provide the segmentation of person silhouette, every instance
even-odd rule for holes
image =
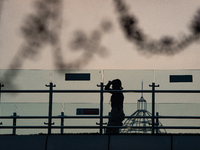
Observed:
[[[105,90],[110,90],[110,92],[112,95],[110,100],[111,104],[111,108],[112,108],[109,121],[107,126],[122,126],[122,121],[124,120],[125,116],[123,109],[124,96],[122,92],[120,91],[111,91],[114,90],[122,90],[122,84],[120,80],[118,79],[116,79],[112,81],[108,81],[107,85],[105,86]],[[106,131],[107,134],[113,134],[111,133],[118,134],[119,132],[119,128],[107,128]],[[112,85],[112,88],[109,87]]]

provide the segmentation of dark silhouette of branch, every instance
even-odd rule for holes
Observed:
[[[181,51],[200,39],[200,9],[194,17],[191,23],[190,29],[191,33],[188,35],[186,35],[180,39],[176,39],[171,36],[164,36],[159,40],[155,40],[145,34],[141,28],[139,26],[138,22],[136,18],[133,14],[130,14],[126,4],[125,5],[125,0],[114,0],[114,3],[117,11],[119,15],[119,21],[123,31],[124,31],[125,35],[128,40],[136,45],[139,51],[143,53],[154,54],[169,55],[173,55]]]
[[[37,0],[35,3],[35,8],[36,10],[34,14],[28,15],[22,27],[21,28],[21,32],[24,38],[24,43],[17,55],[11,63],[10,68],[12,69],[16,68],[20,68],[23,63],[24,59],[31,59],[38,56],[42,50],[46,45],[51,45],[52,51],[55,67],[59,69],[63,69],[78,68],[82,67],[87,64],[95,53],[99,54],[103,54],[105,50],[100,44],[103,34],[109,31],[112,27],[111,22],[107,21],[103,21],[100,28],[93,31],[90,37],[87,37],[80,34],[81,31],[76,31],[75,33],[76,39],[72,43],[77,46],[81,47],[81,49],[84,53],[81,58],[75,61],[71,62],[67,62],[64,57],[62,53],[60,38],[60,34],[62,26],[62,0]],[[80,44],[79,39],[85,39],[84,46]],[[72,46],[72,50],[75,50],[74,47]],[[23,62],[15,63],[19,61]]]
[[[199,35],[200,33],[200,8],[197,13],[194,17],[193,19],[190,27],[193,34],[195,35]]]
[[[24,39],[24,41],[21,47],[13,59],[10,64],[9,69],[21,69],[26,59],[30,59],[34,60],[46,46],[50,47],[49,51],[53,56],[54,67],[57,69],[79,69],[87,64],[91,61],[95,54],[102,56],[107,52],[105,47],[101,46],[101,40],[103,35],[109,31],[112,27],[112,23],[109,21],[103,21],[98,28],[93,31],[89,36],[84,32],[80,30],[74,32],[75,37],[72,41],[70,45],[72,51],[76,51],[78,49],[82,52],[82,56],[79,58],[71,62],[66,61],[61,48],[61,44],[60,35],[62,27],[62,20],[63,0],[35,0],[34,4],[35,12],[31,14],[27,15],[23,24],[21,27],[21,33]],[[19,72],[11,72],[7,71],[4,76],[1,80],[6,84],[10,86],[12,81]]]

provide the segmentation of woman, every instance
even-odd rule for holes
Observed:
[[[116,79],[112,81],[109,81],[107,85],[105,86],[105,90],[111,90],[111,91],[109,92],[112,94],[111,98],[110,102],[111,100],[111,108],[112,106],[111,114],[108,124],[108,126],[122,126],[122,121],[123,121],[125,116],[123,110],[123,106],[124,96],[122,92],[120,91],[116,91],[118,92],[112,91],[113,90],[122,90],[123,88],[122,89],[122,84],[120,80],[118,79]],[[119,128],[107,128],[106,133],[110,134],[111,133],[119,133]],[[109,87],[112,85],[112,88]]]

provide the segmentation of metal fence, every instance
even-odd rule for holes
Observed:
[[[110,128],[150,128],[151,130],[151,134],[157,134],[156,130],[159,129],[200,129],[200,126],[159,126],[157,125],[160,118],[163,119],[200,119],[200,116],[155,116],[155,94],[158,93],[200,93],[200,90],[156,90],[155,88],[159,86],[160,85],[156,85],[153,81],[151,85],[148,85],[153,89],[149,90],[122,90],[123,93],[151,93],[152,95],[152,116],[134,116],[134,118],[151,118],[151,126],[149,127],[135,126],[136,127],[130,126],[104,126],[103,119],[105,118],[109,119],[109,116],[103,116],[103,101],[104,93],[109,92],[111,91],[107,90],[104,90],[104,86],[102,82],[98,85],[97,86],[101,89],[97,90],[54,90],[55,85],[51,82],[50,83],[50,84],[45,86],[49,87],[49,90],[3,90],[0,88],[0,93],[49,93],[49,105],[48,116],[19,116],[15,113],[14,112],[12,116],[0,116],[0,119],[12,119],[13,121],[13,125],[11,126],[4,126],[2,121],[1,123],[0,121],[0,129],[7,129],[11,128],[13,130],[12,134],[16,134],[16,129],[24,128],[27,129],[40,128],[40,129],[44,128],[48,129],[48,134],[52,134],[52,129],[60,129],[60,133],[63,134],[63,129],[67,128],[70,129],[76,129],[80,128],[84,129],[89,128],[94,128],[99,129],[99,134],[103,134],[103,129]],[[62,112],[60,116],[52,116],[53,93],[99,93],[100,95],[100,116],[66,116]],[[64,126],[64,119],[73,119],[90,119],[99,118],[99,122],[101,122],[96,126]],[[47,123],[43,122],[46,126],[17,126],[17,120],[20,119],[48,119]],[[51,119],[58,119],[62,120],[60,126],[55,126]],[[125,116],[125,118],[133,118],[133,116]],[[1,83],[0,86],[0,87],[4,87]]]

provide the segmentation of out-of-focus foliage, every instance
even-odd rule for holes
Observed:
[[[135,45],[137,46],[139,51],[143,53],[153,54],[172,55],[177,53],[183,50],[188,46],[200,39],[200,9],[194,17],[191,23],[190,29],[191,33],[182,37],[180,38],[182,39],[175,39],[174,37],[170,36],[164,36],[159,40],[155,40],[151,38],[152,37],[146,35],[140,27],[138,21],[134,15],[129,12],[127,5],[124,0],[114,0],[114,3],[120,19],[119,20],[121,27],[124,32],[127,39]]]
[[[20,68],[23,63],[24,59],[32,59],[36,57],[44,48],[44,46],[50,46],[49,52],[52,53],[54,61],[55,68],[60,69],[68,69],[75,68],[77,69],[89,63],[93,56],[97,54],[101,56],[105,54],[106,50],[101,44],[101,40],[103,35],[109,31],[112,27],[112,23],[109,21],[102,21],[100,28],[95,29],[97,30],[92,31],[91,35],[87,35],[86,33],[81,30],[74,31],[74,38],[70,45],[71,50],[76,51],[76,50],[83,51],[83,55],[78,59],[72,62],[66,61],[62,51],[66,51],[61,48],[60,34],[62,30],[62,18],[63,0],[36,0],[34,4],[35,12],[28,15],[23,24],[21,28],[21,32],[24,38],[24,42],[22,47],[17,55],[13,61],[16,63],[11,63],[10,68]]]
[[[193,31],[193,34],[199,35],[200,33],[200,8],[197,13],[194,17],[191,24],[191,28],[190,26],[192,33]]]
[[[41,51],[45,49],[45,46],[48,46],[50,52],[53,56],[54,67],[58,69],[77,69],[81,68],[91,62],[95,55],[96,56],[104,57],[108,55],[108,51],[106,47],[102,46],[102,40],[103,36],[111,30],[113,25],[111,21],[107,20],[100,21],[100,25],[96,27],[89,33],[84,32],[82,29],[74,31],[74,34],[69,46],[71,51],[77,52],[77,51],[81,52],[81,56],[70,62],[68,61],[63,53],[65,51],[62,47],[60,36],[63,28],[62,23],[63,0],[34,0],[34,7],[35,11],[27,16],[22,24],[21,29],[21,33],[23,37],[24,41],[20,49],[11,62],[9,68],[12,69],[21,69],[26,59],[31,59],[35,60],[34,58],[38,57]],[[192,31],[187,35],[186,34],[179,39],[177,39],[172,36],[166,35],[158,40],[153,40],[150,36],[145,34],[139,25],[139,21],[135,15],[131,14],[125,2],[130,2],[123,0],[114,0],[114,7],[115,7],[119,17],[119,23],[127,39],[135,45],[136,45],[139,52],[147,54],[174,55],[183,50],[189,46],[200,39],[200,9],[196,14],[192,20],[188,30]],[[14,78],[16,74],[10,74],[6,72],[3,78],[4,84],[8,84]]]
[[[65,59],[64,51],[67,50],[62,49],[61,36],[62,29],[64,28],[62,25],[63,13],[62,15],[63,7],[63,0],[35,0],[33,4],[35,11],[27,16],[22,24],[21,29],[21,34],[24,40],[21,47],[13,59],[10,64],[9,69],[18,69],[22,68],[24,63],[26,59],[31,59],[35,61],[35,59],[40,53],[40,52],[44,50],[47,45],[50,52],[53,56],[53,60],[54,68],[59,69],[79,69],[89,63],[96,54],[102,57],[107,56],[108,52],[105,47],[101,45],[101,41],[104,34],[108,33],[112,28],[112,21],[106,20],[100,21],[100,26],[93,30],[90,35],[82,30],[78,30],[74,32],[74,36],[69,46],[71,51],[81,51],[82,55],[77,59],[70,62]],[[3,83],[7,85],[13,86],[11,83],[14,78],[18,73],[17,71],[11,74],[7,71],[1,79],[1,82],[3,79]],[[69,49],[68,46],[66,49]]]

